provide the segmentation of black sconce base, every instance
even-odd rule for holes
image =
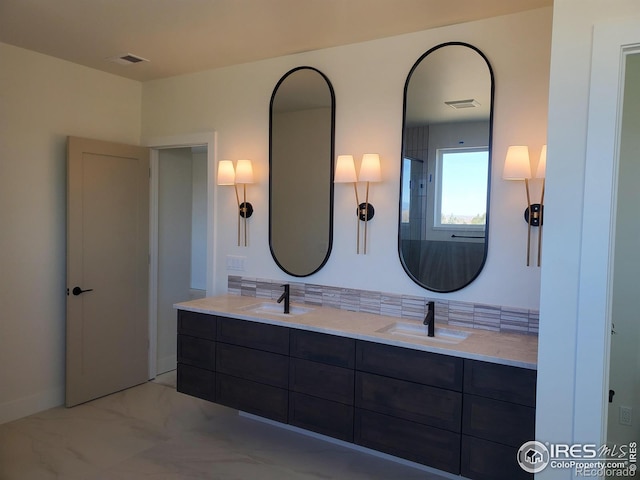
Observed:
[[[250,218],[252,215],[254,210],[252,204],[248,202],[242,202],[239,206],[239,215],[244,218]]]
[[[365,222],[371,220],[375,214],[375,210],[372,204],[360,203],[356,212],[359,219],[360,220]]]
[[[529,213],[529,208],[525,208],[524,215],[525,222],[529,223],[531,226],[535,226],[537,227],[542,225],[543,221],[544,205],[537,203],[535,204],[531,204],[530,208],[531,212],[531,219]]]

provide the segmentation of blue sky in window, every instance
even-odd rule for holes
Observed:
[[[487,196],[487,171],[488,153],[484,151],[462,151],[458,152],[448,152],[444,154],[442,178],[442,187],[443,191],[441,211],[445,215],[473,216],[485,213]]]

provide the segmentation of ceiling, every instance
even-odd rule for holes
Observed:
[[[477,52],[465,46],[455,45],[448,45],[432,51],[423,58],[412,71],[406,93],[405,126],[409,127],[429,124],[480,121],[489,121],[491,112],[492,76],[486,60]],[[466,103],[466,100],[474,100],[474,108],[453,109],[444,102],[456,101]]]
[[[359,42],[533,9],[552,5],[553,0],[0,0],[0,42],[28,49],[135,80],[145,81],[308,51]],[[120,66],[106,59],[129,53],[150,61]]]

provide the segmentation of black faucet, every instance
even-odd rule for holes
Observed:
[[[277,301],[277,303],[281,303],[284,299],[284,314],[289,314],[290,312],[290,286],[289,284],[285,284],[280,286],[284,287],[284,291]]]
[[[434,337],[435,327],[435,302],[430,300],[427,304],[428,309],[427,313],[423,322],[424,325],[427,325],[427,337]]]

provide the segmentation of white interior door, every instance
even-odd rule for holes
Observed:
[[[149,152],[147,148],[117,144],[69,136],[67,160],[67,310],[66,406],[71,406],[145,382],[148,378],[149,180]]]

